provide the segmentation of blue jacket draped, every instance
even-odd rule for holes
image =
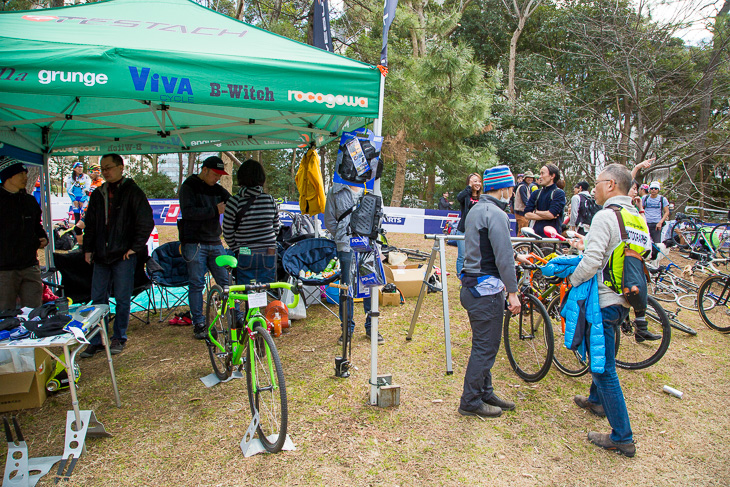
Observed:
[[[565,318],[566,323],[565,336],[565,345],[568,349],[580,351],[584,357],[587,345],[590,354],[591,371],[599,374],[604,372],[606,357],[605,341],[602,318],[598,295],[598,279],[597,275],[591,279],[571,289],[565,300],[561,310],[561,316]],[[544,276],[567,277],[572,274],[583,256],[560,256],[551,260],[541,269]]]

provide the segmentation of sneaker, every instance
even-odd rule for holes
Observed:
[[[483,402],[488,405],[498,407],[504,411],[510,411],[514,410],[516,406],[514,402],[507,400],[501,399],[495,394],[488,400]]]
[[[82,358],[89,358],[93,357],[96,353],[101,351],[104,349],[103,345],[99,345],[91,344],[86,347],[79,355]]]
[[[381,334],[379,332],[378,335],[377,340],[379,345],[384,344],[385,342],[385,341]],[[367,331],[366,329],[366,335],[369,341],[371,338],[371,333],[369,328]]]
[[[206,338],[207,338],[208,334],[204,324],[199,324],[201,325],[195,325],[193,331],[195,339],[202,340]]]
[[[647,330],[642,330],[638,328],[635,331],[635,339],[638,344],[644,341],[654,341],[661,340],[662,336],[651,332]]]
[[[461,415],[466,416],[493,417],[499,417],[502,413],[502,409],[499,407],[490,405],[482,402],[479,407],[475,410],[466,410],[459,407],[458,411]]]
[[[110,352],[113,356],[122,352],[125,346],[125,342],[122,342],[121,340],[113,338],[111,341],[110,350]]]
[[[590,442],[598,446],[607,450],[615,451],[630,458],[635,456],[636,451],[636,447],[634,443],[621,444],[613,442],[610,437],[610,434],[606,433],[589,432],[587,437]]]
[[[589,401],[587,397],[580,395],[575,395],[573,401],[581,408],[586,409],[596,416],[601,417],[605,417],[606,415],[603,406]]]
[[[337,343],[340,347],[343,343],[343,335],[342,333],[338,339]],[[348,337],[348,342],[351,342],[352,338],[352,334],[350,333]]]

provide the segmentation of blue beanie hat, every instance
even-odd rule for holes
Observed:
[[[488,192],[499,189],[511,187],[515,186],[515,180],[508,166],[503,165],[486,169],[483,178],[483,191]]]

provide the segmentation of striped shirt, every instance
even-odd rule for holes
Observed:
[[[226,205],[222,225],[223,236],[229,248],[236,250],[242,247],[254,248],[261,248],[272,247],[276,245],[276,239],[280,226],[277,206],[272,196],[263,192],[263,187],[242,187],[238,193],[230,198]],[[235,228],[236,217],[240,209],[246,205],[253,197],[257,197],[241,220],[239,226]]]

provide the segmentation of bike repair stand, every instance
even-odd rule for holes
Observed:
[[[335,376],[339,378],[347,378],[350,376],[349,369],[351,364],[350,360],[351,356],[351,343],[349,327],[349,305],[348,301],[351,299],[348,285],[340,285],[330,284],[330,286],[339,288],[339,297],[340,309],[342,309],[342,320],[341,324],[342,332],[342,355],[335,357]]]
[[[434,240],[429,262],[425,272],[423,281],[406,340],[411,341],[424,297],[430,285],[428,279],[434,267],[434,263],[438,253],[441,272],[441,283],[442,303],[444,322],[444,335],[446,362],[446,374],[449,375],[453,374],[450,334],[450,326],[446,269],[446,255],[445,240],[464,240],[464,235],[426,234],[424,238]]]
[[[32,487],[36,485],[39,479],[45,475],[50,471],[54,464],[61,460],[63,456],[54,456],[33,458],[29,458],[27,445],[21,432],[17,417],[12,417],[15,433],[17,440],[13,438],[8,418],[4,415],[3,419],[6,437],[8,444],[7,458],[5,466],[5,470],[2,487]]]

